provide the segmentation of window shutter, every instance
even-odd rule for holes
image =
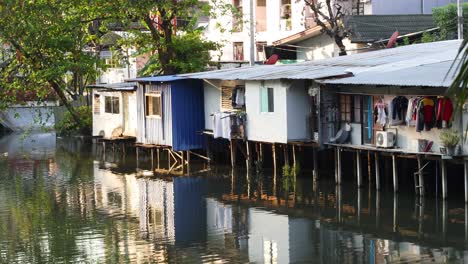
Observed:
[[[232,104],[232,97],[233,87],[222,86],[221,88],[222,92],[221,105],[222,110],[231,110],[233,109]]]

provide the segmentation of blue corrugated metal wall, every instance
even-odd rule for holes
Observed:
[[[203,84],[203,80],[180,80],[172,82],[171,90],[172,100],[172,146],[175,151],[184,151],[194,149],[202,149],[204,146],[203,136],[198,133],[204,130],[204,105]]]

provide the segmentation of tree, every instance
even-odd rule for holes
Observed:
[[[100,63],[90,44],[98,39],[98,32],[92,32],[92,23],[98,19],[104,19],[103,14],[109,14],[110,5],[106,1],[94,0],[93,5],[89,5],[88,1],[76,0],[38,0],[32,1],[0,0],[0,40],[9,50],[9,55],[3,62],[0,74],[0,86],[4,90],[0,95],[0,101],[11,103],[15,101],[15,95],[22,91],[34,92],[39,100],[44,99],[46,95],[52,89],[71,113],[76,122],[81,123],[68,101],[67,93],[71,96],[81,93],[88,82],[94,81],[97,74],[96,66]],[[64,80],[67,75],[73,76],[72,85],[68,85]]]
[[[340,50],[339,55],[342,56],[347,55],[346,48],[343,42],[344,39],[348,37],[348,32],[344,26],[343,22],[343,18],[347,11],[343,10],[344,6],[335,2],[331,0],[324,0],[324,2],[319,0],[304,0],[305,4],[310,7],[314,14],[316,24],[321,27],[321,31],[326,34],[331,38],[332,38]]]
[[[212,10],[212,6],[197,0],[159,1],[150,0],[128,1],[122,0],[117,8],[120,10],[124,10],[120,19],[119,23],[123,23],[127,29],[133,23],[138,22],[143,28],[131,30],[126,44],[136,47],[140,54],[151,54],[150,60],[141,72],[142,75],[157,74],[170,74],[190,72],[204,70],[210,61],[210,51],[214,51],[219,47],[214,42],[203,40],[202,33],[203,28],[198,27],[198,22],[200,17],[213,15]],[[216,8],[223,8],[230,10],[231,6],[222,2],[212,0],[211,4],[215,3]]]

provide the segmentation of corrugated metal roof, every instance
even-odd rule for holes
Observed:
[[[439,67],[444,67],[448,65],[441,62],[453,62],[461,43],[458,39],[450,41],[446,41],[412,45],[395,48],[362,53],[345,56],[290,65],[265,65],[188,74],[179,75],[187,78],[200,79],[229,80],[261,80],[284,79],[320,79],[337,77],[352,73],[356,75],[369,70],[374,69],[373,74],[368,74],[368,78],[377,78],[382,72],[390,72],[399,69],[403,72],[424,65],[440,63]],[[436,75],[430,75],[432,67],[427,66],[419,69],[421,71],[426,70],[429,72],[425,84],[439,85],[440,81],[440,76]],[[356,77],[336,80],[336,83],[340,83],[340,81],[349,80]],[[445,70],[441,68],[438,71],[442,72]],[[447,67],[444,74],[449,70]],[[404,79],[399,82],[405,83]],[[417,82],[416,78],[412,83]]]
[[[136,89],[137,83],[135,82],[124,82],[122,83],[101,84],[90,85],[89,88],[105,89],[123,91],[131,91]]]
[[[180,75],[160,75],[162,76],[157,76],[141,77],[137,78],[129,79],[126,81],[137,82],[167,82],[180,80],[184,79],[188,79],[187,78]]]
[[[411,58],[366,69],[350,69],[354,76],[346,78],[322,81],[324,83],[333,84],[377,85],[394,86],[417,86],[440,87],[449,87],[455,77],[458,70],[456,66],[458,61],[455,61],[461,41],[450,41],[450,45],[435,52],[428,51],[428,53],[415,58]]]

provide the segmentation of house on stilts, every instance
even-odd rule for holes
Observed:
[[[137,118],[136,111],[137,107],[136,96],[136,91],[137,83],[131,82],[123,82],[125,83],[102,84],[98,84],[90,86],[92,89],[92,101],[93,129],[92,133],[93,137],[100,138],[101,142],[110,142],[114,143],[119,142],[131,142],[135,140],[137,128]]]
[[[337,184],[341,183],[342,176],[341,151],[355,152],[357,185],[362,187],[362,159],[364,155],[373,160],[376,168],[376,187],[380,189],[380,156],[390,156],[392,160],[394,190],[398,192],[398,158],[416,158],[420,167],[415,170],[415,191],[424,196],[424,168],[428,160],[435,160],[441,165],[443,198],[447,197],[447,160],[461,161],[468,151],[468,146],[460,140],[457,153],[451,153],[442,141],[441,134],[456,131],[461,135],[468,122],[468,117],[462,109],[458,112],[454,111],[455,100],[446,96],[446,91],[454,77],[456,58],[461,42],[455,40],[412,45],[290,65],[267,65],[182,75],[187,78],[203,80],[205,133],[213,138],[224,138],[230,140],[232,165],[236,165],[236,152],[242,153],[249,167],[254,159],[263,159],[263,147],[267,144],[272,145],[273,161],[276,170],[276,148],[280,147],[282,159],[286,164],[295,163],[297,148],[309,147],[313,149],[314,174],[317,178],[317,150],[335,149],[335,175]]]
[[[144,77],[131,80],[138,83],[136,95],[137,109],[136,107],[137,119],[137,155],[140,149],[148,149],[151,153],[151,162],[152,170],[158,170],[173,173],[183,173],[185,168],[190,164],[190,158],[192,154],[203,159],[208,159],[203,154],[195,151],[196,150],[204,149],[204,142],[202,134],[205,122],[204,117],[204,101],[202,81],[183,77],[171,76],[156,76],[154,77]],[[168,166],[160,167],[160,155],[164,151],[167,155]]]

